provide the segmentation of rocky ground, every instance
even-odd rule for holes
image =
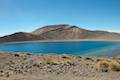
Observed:
[[[114,80],[120,80],[120,57],[103,58],[99,57],[85,57],[70,55],[54,55],[40,54],[22,53],[7,53],[1,52],[0,55],[0,80]]]

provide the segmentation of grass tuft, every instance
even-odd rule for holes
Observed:
[[[105,72],[112,71],[118,71],[116,72],[120,71],[120,64],[115,60],[110,59],[112,60],[106,60],[108,59],[104,60],[106,59],[102,60],[100,60],[96,65],[96,69],[99,71]]]

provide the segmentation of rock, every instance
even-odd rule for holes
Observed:
[[[85,60],[92,61],[93,61],[95,60],[89,57],[86,57]]]
[[[70,56],[66,55],[63,55],[62,58],[65,59],[70,59]]]
[[[15,57],[19,57],[21,55],[18,54],[14,54]]]
[[[32,53],[26,53],[26,55],[32,55]]]

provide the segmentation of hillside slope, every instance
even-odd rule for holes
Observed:
[[[21,32],[17,32],[19,33],[16,33],[2,37],[0,37],[0,41],[1,43],[4,42],[10,42],[23,41],[30,41],[39,40],[43,40],[45,38],[42,38],[42,37],[38,35],[34,35],[30,33]]]
[[[1,37],[0,36],[0,40],[1,44],[3,42],[9,42],[24,41],[29,41],[44,40],[82,40],[86,39],[91,40],[120,40],[120,34],[118,33],[109,32],[105,31],[93,31],[80,28],[79,27],[65,24],[60,24],[58,25],[51,25],[45,26],[34,31],[30,33],[22,32],[20,32],[9,35]]]

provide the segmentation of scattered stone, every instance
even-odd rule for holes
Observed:
[[[0,59],[4,63],[0,63],[0,77],[6,77],[8,78],[12,75],[17,75],[22,74],[20,75],[31,74],[39,74],[43,73],[46,74],[50,74],[63,75],[69,73],[75,76],[88,76],[92,75],[96,76],[96,73],[99,73],[99,71],[104,72],[109,72],[111,71],[120,72],[120,64],[118,60],[119,59],[106,59],[92,58],[88,57],[81,59],[82,58],[81,56],[63,55],[59,55],[59,57],[55,55],[36,55],[28,56],[32,54],[26,54],[18,53],[20,54],[14,53],[14,57],[12,53],[11,52],[12,56],[5,54],[1,54]],[[5,58],[1,57],[4,55]],[[107,62],[102,62],[105,61]],[[96,70],[97,68],[97,72]]]
[[[64,55],[61,57],[64,59],[70,59],[70,56]]]
[[[85,60],[92,61],[94,61],[92,58],[86,57]]]
[[[32,53],[26,53],[26,55],[32,55]]]
[[[14,54],[15,57],[19,57],[21,55],[18,54]]]

